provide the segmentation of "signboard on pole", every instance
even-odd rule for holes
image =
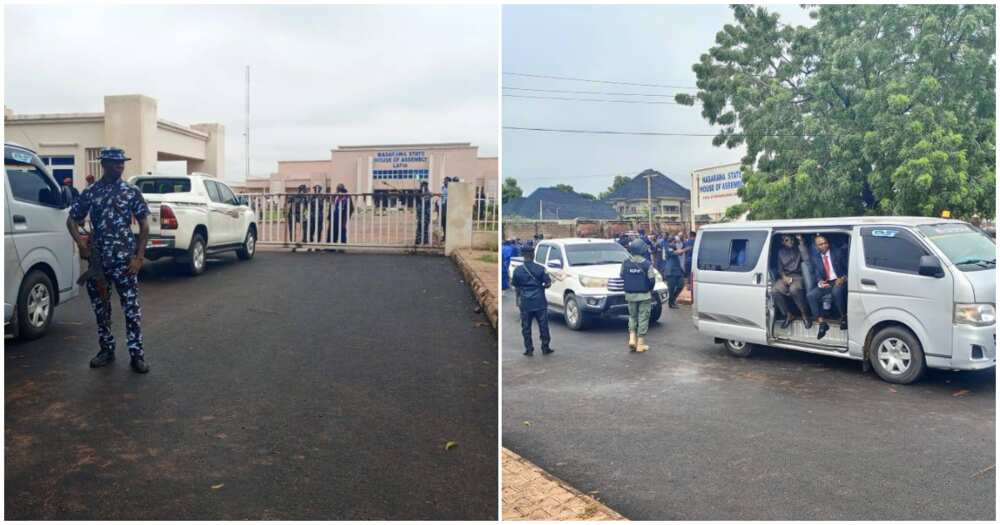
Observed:
[[[708,215],[712,220],[718,220],[723,217],[727,208],[742,202],[736,191],[743,186],[741,164],[738,162],[729,164],[694,170],[691,175],[692,206],[694,216]]]

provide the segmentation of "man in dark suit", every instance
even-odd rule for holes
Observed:
[[[847,329],[847,289],[848,257],[847,248],[843,247],[837,250],[831,249],[829,242],[823,235],[817,235],[814,240],[817,251],[811,254],[814,277],[817,284],[807,295],[808,301],[812,312],[816,315],[819,327],[817,339],[823,339],[830,327],[825,321],[821,307],[824,300],[827,296],[832,296],[832,301],[841,315],[840,330]]]
[[[554,351],[550,347],[550,337],[547,316],[547,302],[545,296],[545,289],[551,287],[551,280],[542,266],[533,261],[533,249],[526,248],[521,252],[525,262],[513,272],[511,283],[516,288],[521,318],[521,324],[525,350],[524,356],[533,356],[533,346],[531,330],[532,320],[537,320],[539,329],[543,354],[550,354]]]

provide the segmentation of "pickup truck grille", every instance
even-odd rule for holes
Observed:
[[[619,277],[611,277],[608,281],[608,292],[624,292],[624,284],[623,280]]]

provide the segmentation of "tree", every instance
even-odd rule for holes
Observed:
[[[597,198],[593,195],[589,193],[579,193],[579,196],[584,198],[588,200],[597,200]]]
[[[782,25],[766,8],[734,5],[735,24],[727,24],[716,36],[716,44],[694,65],[699,91],[694,95],[676,95],[678,104],[701,104],[703,118],[722,127],[712,144],[732,148],[746,144],[741,206],[726,211],[732,217],[748,210],[753,219],[875,214],[937,216],[945,209],[962,218],[974,213],[995,217],[995,8],[987,5],[824,5],[809,12],[816,24],[812,27]]]
[[[563,184],[558,184],[553,187],[557,190],[569,193],[573,193],[574,191],[573,187],[571,185]]]
[[[504,182],[502,188],[502,203],[507,203],[509,200],[522,197],[523,193],[522,189],[519,187],[515,178],[509,177],[504,179]]]
[[[620,175],[616,175],[614,179],[612,184],[607,191],[599,193],[597,198],[600,200],[604,200],[617,190],[631,181],[629,177]]]

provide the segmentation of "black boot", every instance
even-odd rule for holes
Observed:
[[[150,368],[145,362],[143,356],[133,356],[130,360],[130,365],[133,370],[138,373],[144,374],[149,372]]]
[[[551,348],[547,347],[543,348],[542,349],[542,354],[545,355],[551,354],[554,352]]]
[[[530,357],[533,356],[533,349],[526,349],[523,355],[526,356]]]
[[[97,368],[106,366],[112,363],[115,359],[114,350],[112,349],[108,350],[102,349],[90,360],[90,368]]]

